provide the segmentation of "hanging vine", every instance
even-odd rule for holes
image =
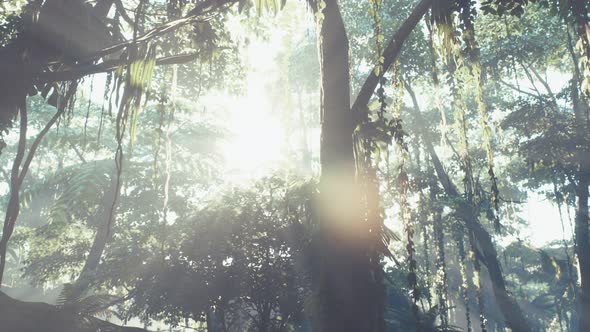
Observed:
[[[429,34],[429,48],[431,64],[431,75],[434,86],[435,94],[435,106],[439,113],[441,117],[441,121],[440,125],[441,131],[441,140],[444,144],[444,138],[447,134],[448,129],[447,122],[446,114],[441,104],[441,98],[442,100],[440,84],[439,75],[437,64],[437,57],[435,44],[435,40],[434,29],[432,23],[432,18],[427,21],[427,27]]]
[[[464,228],[460,227],[455,233],[455,235],[457,246],[459,252],[460,266],[461,281],[460,286],[461,294],[465,308],[465,316],[467,328],[468,332],[472,332],[471,311],[471,305],[469,297],[469,292],[471,284],[470,276],[468,276],[467,265],[467,261],[464,243]]]
[[[475,97],[480,118],[480,125],[482,132],[483,147],[486,153],[488,165],[488,173],[491,183],[491,202],[496,213],[494,220],[494,226],[497,232],[500,227],[498,213],[499,215],[499,191],[497,183],[497,179],[494,172],[494,162],[493,151],[491,143],[492,139],[492,130],[489,124],[489,117],[484,98],[484,90],[483,74],[481,65],[480,52],[476,42],[474,21],[476,17],[475,1],[471,0],[459,0],[460,20],[460,25],[462,32],[462,36],[465,47],[463,52],[465,64],[469,69],[474,82],[476,96]]]
[[[384,322],[383,316],[386,303],[384,288],[384,273],[381,263],[383,257],[391,255],[388,248],[388,244],[394,237],[393,233],[384,225],[384,213],[379,194],[379,181],[377,173],[380,152],[387,140],[382,136],[374,136],[377,130],[383,130],[385,101],[383,90],[379,91],[381,105],[376,113],[377,119],[371,123],[367,115],[365,122],[360,124],[354,134],[354,148],[358,182],[363,188],[362,204],[364,213],[363,218],[367,225],[368,242],[367,253],[372,274],[372,288],[375,305],[380,309],[376,311],[380,317],[376,317],[378,322]],[[386,326],[381,326],[379,330],[384,330]],[[380,133],[384,135],[389,135],[385,132]]]
[[[168,222],[169,198],[172,160],[172,143],[170,126],[174,119],[176,108],[177,78],[178,77],[177,72],[178,68],[175,64],[172,69],[171,100],[170,110],[168,116],[166,129],[165,133],[166,143],[165,175],[164,186],[164,199],[162,205],[162,242],[161,244],[162,260],[165,256],[165,249],[167,233],[166,229]]]
[[[418,303],[420,299],[420,293],[418,285],[416,251],[414,240],[415,226],[411,217],[408,195],[410,183],[406,169],[406,163],[409,157],[409,150],[405,138],[401,117],[401,107],[403,103],[403,93],[404,89],[399,64],[397,63],[392,66],[392,103],[388,106],[385,91],[385,78],[381,79],[377,90],[378,106],[373,115],[374,121],[366,124],[362,127],[364,136],[371,137],[365,141],[365,148],[376,152],[376,158],[377,166],[380,159],[381,151],[388,151],[387,145],[395,141],[398,160],[398,172],[396,182],[399,193],[400,218],[404,226],[404,231],[406,238],[406,244],[407,258],[409,270],[408,275],[408,285],[411,291],[412,305],[412,311],[417,324],[420,324]],[[392,118],[387,120],[386,113]]]
[[[408,176],[404,169],[404,165],[408,155],[408,148],[404,138],[404,133],[399,115],[402,103],[403,90],[397,65],[393,71],[394,91],[393,101],[390,107],[387,103],[385,88],[386,80],[382,79],[376,92],[378,105],[369,111],[353,133],[357,178],[363,189],[364,194],[362,199],[365,213],[364,218],[368,225],[369,242],[368,253],[372,267],[376,289],[375,296],[379,296],[378,305],[385,309],[385,299],[383,295],[383,281],[384,275],[381,263],[383,256],[391,256],[388,247],[389,242],[395,238],[395,234],[384,225],[384,211],[379,198],[379,182],[377,170],[383,160],[382,154],[388,155],[388,146],[395,141],[400,161],[397,182],[400,192],[401,217],[404,222],[408,242],[407,247],[410,270],[408,277],[408,282],[412,291],[413,309],[417,322],[419,317],[418,307],[419,293],[417,282],[417,266],[415,258],[415,249],[413,241],[414,230],[409,217],[409,206],[407,200],[407,194],[409,186]]]
[[[142,100],[146,103],[148,93],[151,88],[151,81],[156,59],[156,45],[150,42],[137,42],[137,37],[142,29],[142,18],[145,14],[144,9],[145,1],[140,1],[136,11],[135,17],[137,17],[134,28],[133,37],[134,42],[129,46],[125,52],[126,60],[126,65],[118,68],[115,72],[113,88],[116,95],[115,102],[118,102],[118,110],[116,120],[116,130],[115,137],[117,145],[115,156],[116,176],[114,196],[109,212],[107,227],[107,237],[111,236],[110,235],[115,212],[121,188],[121,179],[123,170],[124,158],[123,148],[125,135],[128,128],[129,130],[130,141],[129,148],[133,148],[138,117],[142,107]],[[121,87],[124,91],[119,99]]]
[[[399,199],[400,211],[400,217],[404,226],[404,230],[406,237],[406,249],[408,257],[409,270],[408,277],[408,285],[411,290],[413,304],[412,308],[414,316],[418,324],[420,324],[419,315],[418,303],[420,299],[420,293],[418,285],[416,250],[414,240],[415,230],[415,226],[410,214],[410,206],[408,200],[408,194],[410,185],[408,175],[406,171],[406,164],[409,158],[409,151],[408,146],[405,140],[405,133],[403,129],[401,117],[401,107],[403,104],[403,94],[404,88],[399,63],[395,63],[392,67],[392,84],[394,93],[393,98],[390,124],[392,136],[396,143],[396,151],[399,162],[398,168],[397,185],[400,191]],[[377,92],[381,106],[380,109],[379,117],[383,119],[386,104],[383,85],[384,81],[382,80],[381,85]]]
[[[430,253],[431,247],[429,244],[429,236],[431,223],[430,212],[430,208],[434,202],[428,200],[425,196],[423,189],[429,186],[428,180],[418,180],[419,191],[418,210],[415,216],[415,221],[421,225],[423,254],[424,258],[423,269],[424,273],[427,277],[425,279],[425,286],[427,290],[425,295],[427,300],[429,310],[432,309],[432,295],[430,290],[432,286],[431,277],[432,273],[430,261]],[[421,148],[416,143],[414,152],[418,171],[417,179],[427,179],[426,175],[422,170],[422,165],[420,155]]]
[[[455,0],[453,1],[442,1],[435,11],[433,6],[433,21],[441,37],[440,52],[447,61],[451,73],[456,82],[452,89],[454,101],[455,116],[458,121],[459,129],[464,152],[466,139],[462,136],[461,131],[469,129],[463,127],[466,107],[462,90],[473,89],[475,93],[475,101],[477,105],[482,133],[482,145],[486,154],[488,173],[491,184],[491,204],[494,208],[495,214],[493,218],[495,230],[499,231],[500,225],[498,216],[499,212],[499,191],[497,183],[497,178],[494,171],[494,162],[492,146],[492,132],[484,96],[484,90],[483,74],[481,66],[480,53],[475,37],[475,28],[474,23],[477,13],[474,0]],[[474,183],[472,177],[467,185],[473,188]],[[471,167],[464,163],[465,168]],[[459,39],[460,34],[463,43]]]
[[[383,51],[384,35],[382,29],[382,22],[381,18],[379,14],[381,5],[381,0],[369,0],[371,7],[369,13],[373,21],[374,36],[375,42],[375,46],[376,62],[374,70],[375,75],[378,76],[383,72],[384,68],[383,68],[385,60],[383,56]]]

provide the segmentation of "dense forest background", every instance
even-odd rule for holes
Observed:
[[[354,331],[515,331],[590,332],[590,235],[588,205],[590,174],[590,2],[581,0],[11,0],[0,2],[0,212],[5,216],[0,241],[0,331]]]

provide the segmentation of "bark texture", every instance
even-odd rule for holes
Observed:
[[[355,123],[350,106],[349,47],[347,36],[337,0],[327,0],[320,32],[321,98],[321,125],[322,129],[321,144],[321,174],[319,199],[320,243],[318,287],[319,305],[318,329],[322,331],[372,331],[368,313],[370,305],[367,286],[368,269],[361,239],[360,206],[356,186],[353,147],[353,132]]]

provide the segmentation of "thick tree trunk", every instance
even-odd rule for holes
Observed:
[[[585,75],[590,75],[590,63],[583,68],[579,67],[579,58],[576,54],[573,39],[568,30],[568,50],[573,63],[573,79],[575,83],[572,87],[571,94],[575,120],[576,147],[579,163],[576,177],[577,183],[572,183],[576,189],[577,200],[576,205],[575,230],[575,249],[580,269],[580,281],[581,287],[578,299],[578,312],[572,315],[572,322],[577,322],[578,326],[577,331],[590,331],[590,291],[590,242],[588,215],[588,188],[590,181],[590,148],[587,142],[587,134],[590,126],[588,94],[581,90],[582,82],[586,79]],[[586,10],[584,0],[573,0],[572,5],[574,20],[574,29],[582,47],[582,52],[579,56],[590,58],[590,28],[588,24],[588,14]]]
[[[383,290],[371,281],[371,267],[367,253],[370,251],[368,225],[362,222],[361,203],[362,194],[355,177],[355,166],[353,132],[360,117],[375,89],[380,78],[370,73],[352,109],[350,104],[349,49],[346,31],[338,6],[338,0],[323,0],[326,6],[321,12],[323,19],[320,29],[321,103],[322,128],[321,147],[321,172],[319,202],[320,236],[320,248],[319,275],[315,282],[319,298],[319,317],[316,317],[316,329],[322,331],[381,331],[384,327],[382,308],[375,300]],[[433,0],[422,0],[390,41],[383,55],[385,59],[384,70],[385,72],[397,56],[405,40],[432,4]]]
[[[324,16],[319,36],[321,73],[321,125],[322,129],[321,144],[321,172],[319,202],[320,235],[319,250],[319,275],[316,283],[319,299],[319,317],[316,317],[316,329],[322,331],[373,331],[370,315],[370,298],[368,286],[369,269],[365,245],[362,240],[363,228],[360,217],[360,198],[355,179],[355,164],[353,150],[353,133],[355,122],[350,108],[349,45],[343,21],[339,9],[337,0],[325,0],[326,7],[322,12]]]

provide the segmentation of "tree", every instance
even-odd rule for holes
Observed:
[[[364,209],[361,205],[362,196],[360,179],[354,178],[356,173],[353,134],[356,127],[366,116],[366,107],[378,83],[399,53],[404,41],[431,5],[431,1],[421,1],[393,37],[384,51],[381,71],[371,71],[355,102],[350,106],[350,82],[347,34],[337,0],[311,2],[320,25],[319,37],[321,80],[321,105],[322,123],[321,160],[322,174],[320,179],[319,208],[320,231],[319,264],[316,285],[319,298],[319,329],[323,331],[379,331],[384,330],[382,301],[375,300],[383,296],[381,282],[377,276],[381,274],[380,257],[385,253],[377,251],[377,261],[371,261],[367,258],[374,254],[372,246],[381,247],[371,241],[382,241],[382,237],[370,238],[370,232],[381,234],[381,230],[371,224],[373,220],[363,220]]]

